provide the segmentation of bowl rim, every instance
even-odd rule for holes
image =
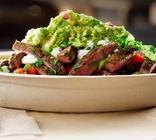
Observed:
[[[65,75],[37,75],[23,74],[7,73],[0,72],[0,77],[11,77],[15,78],[13,77],[22,78],[30,78],[45,79],[43,78],[50,79],[102,79],[106,78],[104,79],[116,78],[114,79],[119,78],[130,78],[137,77],[135,78],[146,77],[156,77],[156,73],[154,74],[143,74],[127,75],[114,75],[104,76],[106,75],[96,76],[97,75],[93,76],[73,76],[67,75],[69,76]]]

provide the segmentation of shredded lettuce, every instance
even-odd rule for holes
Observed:
[[[37,67],[38,68],[42,66],[43,62],[42,60],[38,58],[36,62],[32,64],[34,65],[33,66]]]

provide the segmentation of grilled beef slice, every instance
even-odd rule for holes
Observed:
[[[9,61],[7,60],[5,60],[1,62],[0,64],[1,68],[3,66],[9,66]]]
[[[139,72],[141,74],[155,73],[156,73],[156,63],[152,62],[147,62],[145,61],[142,65]]]
[[[138,52],[136,51],[129,53],[128,54],[123,51],[115,53],[113,53],[110,57],[109,61],[105,64],[104,68],[110,71],[111,72],[115,72],[121,69],[126,66],[128,71],[134,71],[132,72],[139,70],[141,66],[141,64],[134,64],[133,61],[135,57],[135,56]]]
[[[58,60],[63,63],[71,63],[76,57],[76,50],[72,47],[70,46],[66,48],[61,51],[57,56]]]
[[[156,63],[154,63],[151,68],[150,71],[150,73],[156,73]]]
[[[37,57],[38,58],[40,58],[43,62],[44,65],[50,69],[52,69],[56,71],[56,74],[61,75],[65,74],[65,70],[63,66],[60,61],[58,61],[53,57],[46,53],[41,50],[40,48],[34,47],[28,44],[19,42],[20,41],[16,41],[13,46],[13,48],[12,46],[13,50],[16,50],[27,53],[27,54],[30,53]]]
[[[14,70],[18,68],[20,68],[20,67],[22,64],[22,59],[26,54],[22,52],[14,54],[13,53],[10,59],[9,64],[10,69]]]
[[[102,75],[117,75],[117,73],[108,71],[109,70],[104,69],[102,72]]]
[[[103,59],[107,58],[108,55],[114,51],[117,47],[117,45],[115,44],[111,44],[104,46],[100,46],[96,48],[91,51],[85,56],[80,60],[77,63],[72,69],[69,73],[69,75],[90,75],[94,73],[98,67],[99,63],[100,60]]]
[[[27,53],[31,53],[32,54],[34,49],[31,45],[24,43],[20,42],[16,40],[12,47],[13,50],[17,50],[21,52],[23,52],[27,54]]]
[[[38,68],[36,68],[38,73],[38,74],[43,75],[47,75],[48,73],[48,68],[46,66],[42,66]]]
[[[114,72],[120,69],[131,62],[133,55],[131,54],[127,55],[127,56],[120,53],[115,53],[113,54],[112,54],[110,58],[108,63],[106,64],[105,64],[104,68],[110,71],[110,72]]]

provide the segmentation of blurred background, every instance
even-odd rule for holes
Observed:
[[[26,33],[30,28],[34,28],[42,26],[47,26],[49,23],[51,17],[55,17],[60,11],[68,9],[72,9],[78,12],[82,12],[86,14],[94,16],[104,22],[110,21],[115,24],[120,25],[124,25],[138,40],[142,40],[144,43],[156,45],[156,0],[95,0],[55,0],[0,0],[0,50],[10,50],[15,39],[19,40],[23,39]]]

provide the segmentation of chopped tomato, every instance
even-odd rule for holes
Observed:
[[[136,63],[143,63],[144,61],[144,57],[139,53],[135,53],[133,59],[133,61],[131,62]]]
[[[25,72],[23,68],[19,68],[14,71],[16,74],[24,74]]]
[[[27,71],[28,74],[38,74],[37,69],[34,67],[32,66],[28,68]]]

